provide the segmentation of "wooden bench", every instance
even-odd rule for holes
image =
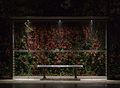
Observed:
[[[46,73],[45,68],[74,68],[74,75],[75,77],[73,78],[77,79],[77,72],[76,68],[82,68],[84,66],[82,65],[37,65],[38,68],[43,68],[43,79],[46,79]]]

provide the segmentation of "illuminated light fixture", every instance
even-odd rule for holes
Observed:
[[[62,21],[60,20],[58,20],[58,26],[60,29],[62,25]]]

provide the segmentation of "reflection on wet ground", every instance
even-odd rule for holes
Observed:
[[[54,84],[50,83],[39,83],[41,84],[36,83],[38,84],[34,83],[29,84],[31,83],[22,83],[24,84],[20,83],[19,84],[15,83],[0,83],[0,88],[120,88],[120,84],[95,84],[97,83],[88,84],[84,83],[86,84],[83,83],[83,84],[76,83],[78,84],[74,83],[76,84],[64,83],[52,83]]]

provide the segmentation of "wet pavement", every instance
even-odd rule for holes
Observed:
[[[50,83],[39,83],[41,84],[37,83],[38,84],[34,83],[0,83],[0,88],[120,88],[120,84],[98,84],[94,83],[90,84],[84,83],[86,84],[82,83],[84,84],[74,83],[76,84],[72,83],[74,84],[68,83],[52,83],[54,84]]]

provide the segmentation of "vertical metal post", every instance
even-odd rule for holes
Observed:
[[[105,34],[105,68],[106,72],[105,70],[105,76],[107,76],[107,30],[108,26],[107,28],[108,25],[106,23]]]
[[[13,78],[14,80],[15,70],[15,61],[14,58],[15,60],[15,56],[14,45],[14,22],[12,22],[12,46],[13,58]]]

